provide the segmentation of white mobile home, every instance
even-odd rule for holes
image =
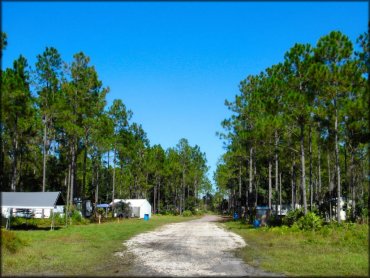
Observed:
[[[131,217],[145,218],[143,217],[145,216],[143,215],[148,214],[149,218],[151,218],[151,206],[149,202],[145,199],[114,199],[114,204],[121,202],[123,202],[130,205],[132,213]],[[110,203],[110,205],[113,205],[113,203]]]

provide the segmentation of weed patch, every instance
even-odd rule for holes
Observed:
[[[268,228],[266,227],[256,229],[235,221],[225,222],[227,228],[243,237],[248,245],[237,253],[247,264],[260,267],[268,271],[293,276],[368,276],[368,246],[369,242],[368,229],[368,225],[362,224],[351,224],[345,223],[340,225],[336,224],[328,225],[316,229],[302,230],[294,223],[291,227],[285,226]]]
[[[3,255],[6,251],[11,253],[13,254],[17,252],[21,247],[26,246],[27,246],[27,241],[22,239],[18,236],[17,236],[15,232],[10,231],[3,229],[1,232],[2,251]]]

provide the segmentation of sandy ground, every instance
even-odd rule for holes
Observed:
[[[232,250],[246,246],[245,241],[237,234],[227,231],[215,223],[222,219],[217,216],[206,216],[197,220],[180,223],[166,225],[154,231],[140,234],[125,242],[128,251],[116,254],[124,260],[127,258],[133,258],[133,266],[127,275],[140,276],[250,276],[269,276],[274,275],[262,271],[247,265],[240,259],[234,256]]]

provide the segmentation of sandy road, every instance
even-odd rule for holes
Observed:
[[[166,225],[154,231],[140,234],[123,243],[127,246],[127,252],[134,257],[132,269],[129,274],[135,276],[260,276],[258,275],[268,276],[273,275],[247,265],[240,259],[234,256],[232,250],[246,246],[245,242],[239,235],[225,230],[215,223],[222,218],[215,216],[206,216],[200,219],[192,221]]]

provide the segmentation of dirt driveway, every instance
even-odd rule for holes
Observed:
[[[270,276],[273,274],[264,272],[247,265],[240,259],[234,256],[232,250],[246,246],[245,242],[239,235],[225,230],[215,223],[222,218],[217,216],[206,216],[201,219],[185,222],[166,225],[154,231],[140,234],[123,243],[127,246],[126,254],[119,254],[123,260],[129,256],[133,258],[133,267],[128,275],[137,276],[261,276]]]

